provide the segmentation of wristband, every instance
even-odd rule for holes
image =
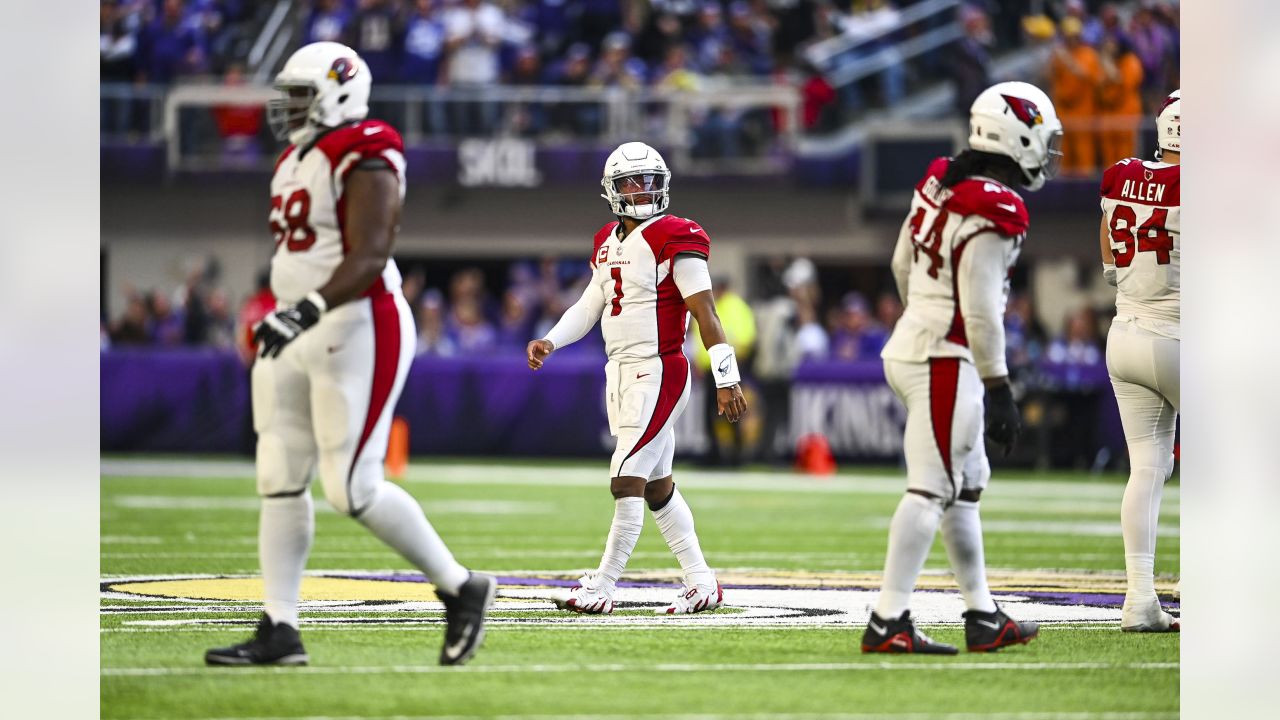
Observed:
[[[327,304],[322,295],[317,291],[309,292],[304,299],[312,304],[318,310],[320,315],[323,315],[327,310]]]
[[[734,348],[726,343],[721,343],[708,348],[708,352],[711,362],[711,369],[717,388],[725,388],[734,386],[741,381]]]

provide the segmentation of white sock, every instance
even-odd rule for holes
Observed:
[[[297,496],[262,498],[259,533],[259,555],[264,585],[265,611],[274,623],[284,623],[297,628],[299,624],[298,609],[301,581],[314,534],[314,519],[312,498],[308,490]]]
[[[410,494],[398,485],[390,482],[383,482],[375,499],[358,518],[372,533],[423,572],[436,588],[451,595],[456,595],[460,587],[469,577],[468,570],[458,563],[425,516],[422,508]]]
[[[996,607],[989,590],[985,569],[984,547],[978,503],[958,500],[943,515],[941,526],[944,541],[953,571],[968,609],[994,613]]]
[[[1159,511],[1166,474],[1161,468],[1135,467],[1132,471],[1124,493],[1121,510],[1122,528],[1125,551],[1126,574],[1128,579],[1127,600],[1142,600],[1156,596],[1154,585],[1154,558]]]
[[[597,573],[602,581],[601,585],[613,586],[621,576],[643,528],[643,499],[639,497],[624,497],[616,499],[614,516],[605,548]]]
[[[943,513],[941,505],[937,502],[917,494],[908,492],[904,494],[891,521],[883,582],[875,612],[883,619],[899,618],[909,607],[910,598],[919,574],[927,557]]]
[[[653,512],[654,519],[669,547],[678,560],[684,573],[686,584],[714,588],[714,575],[706,563],[695,530],[694,519],[688,506],[678,489],[673,489],[673,493],[666,505],[659,510]]]

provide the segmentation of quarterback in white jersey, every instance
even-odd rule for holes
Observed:
[[[911,595],[939,526],[967,609],[964,614],[967,649],[980,653],[1031,640],[1039,630],[1035,623],[1014,621],[994,603],[987,584],[978,501],[991,476],[982,434],[1008,451],[1016,440],[1021,423],[1007,378],[1003,321],[1010,271],[1018,257],[1030,221],[1017,187],[1035,190],[1056,173],[1062,128],[1049,97],[1031,84],[1013,82],[998,84],[981,93],[972,106],[969,148],[956,157],[934,160],[916,190],[893,255],[892,269],[905,309],[882,353],[887,381],[908,409],[904,441],[908,478],[907,489],[891,521],[883,586],[861,642],[862,652],[955,654],[957,647],[933,641],[915,628],[909,609]]]
[[[1121,416],[1131,467],[1121,510],[1128,587],[1122,610],[1121,630],[1139,632],[1180,632],[1180,621],[1162,609],[1154,589],[1154,550],[1162,490],[1174,467],[1174,442],[1180,402],[1180,91],[1175,91],[1165,102],[1157,117],[1158,145],[1157,162],[1126,158],[1105,171],[1101,187],[1102,219],[1099,238],[1104,275],[1117,290],[1117,310],[1107,339],[1107,364]]]
[[[618,438],[610,469],[615,514],[599,569],[586,575],[570,595],[557,601],[562,608],[584,613],[611,613],[616,584],[638,539],[643,523],[643,501],[647,503],[659,528],[682,567],[685,586],[673,602],[658,612],[676,615],[716,609],[724,596],[700,549],[691,511],[671,479],[676,420],[688,403],[691,370],[682,350],[689,313],[694,315],[714,363],[719,412],[735,423],[746,410],[734,350],[726,341],[712,298],[709,269],[710,237],[696,222],[663,213],[669,202],[669,171],[659,152],[641,142],[621,144],[606,160],[602,185],[616,219],[596,232],[590,262],[593,274],[582,296],[545,336],[528,344],[528,366],[536,371],[553,351],[577,340],[600,321],[606,348],[606,407],[611,434]]]
[[[306,45],[291,56],[275,80],[283,96],[268,106],[276,136],[289,140],[272,176],[269,224],[276,247],[271,266],[271,287],[279,306],[257,326],[254,338],[260,351],[251,376],[258,491],[262,498],[258,546],[265,590],[265,610],[253,640],[206,652],[207,664],[304,664],[309,661],[298,634],[299,587],[315,529],[309,482],[317,470],[327,499],[336,510],[355,518],[429,577],[446,609],[447,627],[440,662],[449,666],[469,660],[483,638],[484,615],[496,592],[495,578],[470,573],[456,562],[409,493],[384,479],[383,469],[392,415],[414,353],[413,317],[400,289],[400,275],[391,256],[405,190],[405,164],[400,135],[386,123],[366,120],[371,80],[368,67],[352,49],[338,43],[323,42]]]

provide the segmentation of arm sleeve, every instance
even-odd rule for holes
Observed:
[[[1006,291],[1008,260],[1007,256],[1009,241],[993,232],[981,232],[972,238],[962,254],[960,264],[957,269],[960,309],[964,319],[965,331],[976,368],[983,379],[1008,375],[1005,353],[1005,337],[1003,323],[1007,298]]]
[[[544,337],[551,342],[557,350],[582,338],[601,318],[605,304],[605,300],[598,284],[593,280],[588,284],[579,300],[568,309],[552,329]]]
[[[675,283],[683,298],[688,298],[698,293],[712,289],[712,284],[706,259],[702,256],[690,254],[680,254],[673,262],[673,268],[672,272]]]
[[[891,268],[901,301],[905,305],[908,298],[908,283],[912,261],[911,226],[908,218],[902,225],[891,263]]]

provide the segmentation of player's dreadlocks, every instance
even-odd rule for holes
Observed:
[[[965,179],[976,175],[990,177],[1013,186],[1020,186],[1025,183],[1022,168],[1011,158],[1004,155],[969,149],[965,149],[953,159],[941,180],[942,185],[949,188],[954,186]]]

